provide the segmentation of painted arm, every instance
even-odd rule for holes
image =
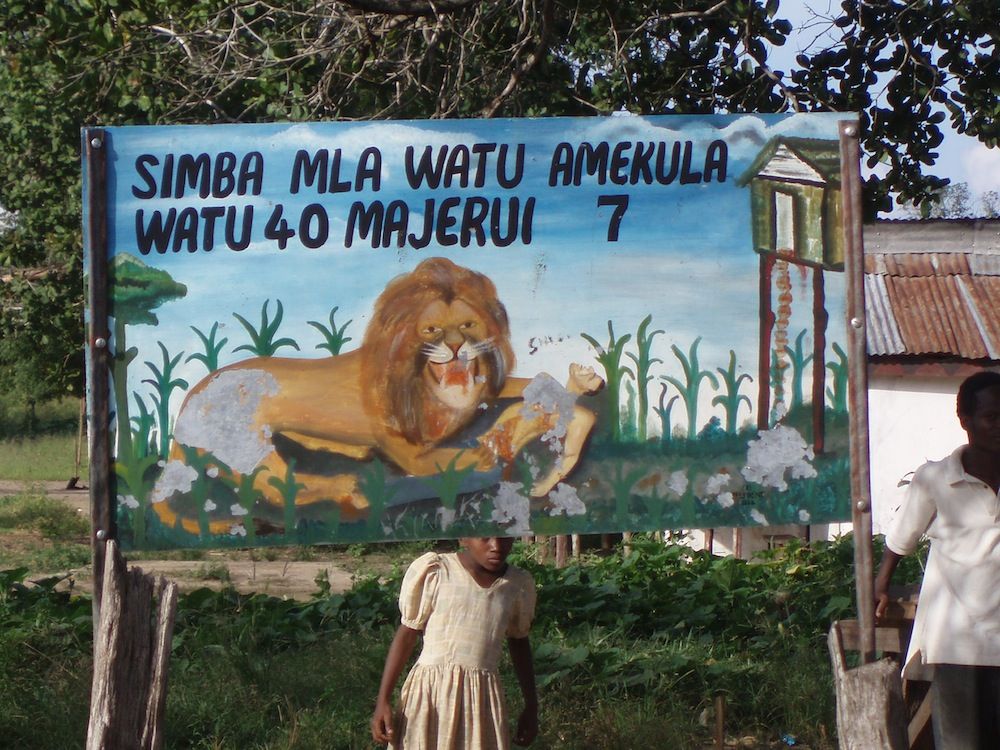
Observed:
[[[533,497],[542,497],[552,490],[558,482],[565,478],[576,465],[581,456],[585,442],[595,423],[596,419],[593,413],[576,405],[572,417],[567,426],[562,453],[546,476],[536,481],[532,488],[531,493]]]
[[[387,655],[371,725],[372,737],[376,743],[385,744],[393,741],[395,732],[392,705],[392,695],[403,669],[411,656],[418,638],[421,632],[400,624],[397,630]]]
[[[531,647],[529,638],[507,638],[513,667],[524,699],[524,706],[520,715],[514,737],[515,744],[523,746],[531,745],[538,733],[538,703]]]
[[[605,383],[603,378],[596,374],[592,367],[582,365],[574,363],[569,366],[569,375],[565,385],[566,390],[577,395],[592,395],[601,389]],[[519,398],[533,379],[512,377],[506,379],[503,387],[498,395],[499,398]]]

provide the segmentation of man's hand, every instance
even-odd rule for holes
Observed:
[[[889,601],[888,587],[893,574],[902,556],[885,547],[881,563],[874,582],[874,590],[875,608],[874,615],[877,622],[885,614]]]
[[[879,581],[875,581],[875,621],[877,622],[882,619],[886,609],[889,605],[889,587],[887,583],[884,587],[879,586]]]

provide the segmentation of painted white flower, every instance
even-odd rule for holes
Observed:
[[[247,531],[245,527],[241,524],[235,524],[231,526],[229,531],[230,535],[237,536],[245,537],[247,535]]]
[[[741,473],[746,480],[782,491],[787,490],[786,472],[793,478],[808,478],[818,476],[815,468],[809,463],[814,457],[814,451],[794,428],[780,425],[770,430],[761,432],[755,440],[749,442],[745,466]]]
[[[686,473],[680,469],[670,474],[667,481],[667,490],[678,498],[684,495],[688,487],[688,479]]]
[[[521,487],[520,483],[501,482],[498,489],[498,493],[494,500],[494,509],[491,516],[491,520],[499,524],[508,525],[508,532],[515,534],[522,534],[531,533],[530,524],[530,499],[520,493]]]
[[[204,504],[204,508],[205,512],[211,512],[216,510],[217,506],[211,499],[207,499]]]
[[[579,497],[575,487],[565,484],[559,483],[549,494],[549,500],[553,507],[549,511],[550,515],[555,516],[562,513],[567,516],[586,515],[586,507]]]
[[[206,470],[206,475],[211,478],[217,478],[219,475],[219,468],[216,466],[211,466]]]
[[[456,510],[443,507],[437,509],[436,514],[441,530],[445,531],[454,523],[456,515]]]
[[[721,472],[706,479],[705,490],[705,494],[712,496],[719,495],[721,491],[727,487],[731,479],[730,475],[725,472]]]
[[[761,525],[769,525],[768,521],[764,514],[757,509],[751,509],[750,514],[751,518],[756,522]]]
[[[730,492],[722,492],[716,498],[716,502],[723,508],[728,508],[733,506],[735,502],[733,494]]]
[[[138,509],[140,504],[137,499],[131,495],[118,495],[117,500],[119,504],[131,509]]]
[[[197,470],[178,460],[173,460],[166,463],[163,470],[152,491],[150,499],[152,503],[162,502],[176,492],[185,492],[189,490],[198,476]]]
[[[233,503],[230,508],[230,515],[235,516],[244,516],[248,514],[248,510],[241,505],[237,503]]]
[[[809,512],[805,509],[801,509],[798,514],[798,517],[801,523],[808,523],[811,517]]]

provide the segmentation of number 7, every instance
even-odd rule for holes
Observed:
[[[607,241],[614,242],[618,240],[619,230],[622,219],[629,205],[629,197],[626,193],[625,195],[606,195],[598,196],[597,203],[598,207],[609,206],[615,206],[608,225]]]

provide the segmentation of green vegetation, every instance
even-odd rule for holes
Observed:
[[[81,467],[76,468],[77,436],[80,405],[79,399],[66,398],[37,403],[27,403],[10,394],[0,395],[0,478],[13,481],[32,482],[51,480],[64,482],[75,476],[85,480],[88,474],[88,461],[86,445],[81,446]]]
[[[48,497],[40,489],[28,489],[13,496],[0,496],[0,533],[5,534],[4,543],[0,545],[0,569],[23,566],[34,572],[56,572],[87,565],[92,561],[89,540],[90,518],[58,501]]]
[[[737,418],[740,405],[744,402],[749,406],[752,412],[753,404],[749,398],[739,392],[743,380],[753,383],[753,378],[745,373],[737,374],[736,359],[735,351],[731,348],[728,367],[725,369],[721,368],[716,368],[725,386],[725,393],[714,397],[712,401],[713,405],[722,406],[726,414],[726,432],[734,435],[737,431]]]
[[[152,397],[156,410],[159,438],[158,447],[159,457],[165,459],[168,455],[171,433],[169,401],[172,393],[175,389],[187,390],[188,382],[184,379],[172,377],[173,371],[182,358],[183,352],[171,358],[162,342],[157,342],[162,354],[162,368],[149,361],[144,362],[153,374],[153,378],[141,381],[154,386],[155,391]]]
[[[514,561],[534,573],[540,595],[532,637],[541,699],[541,734],[536,746],[550,749],[656,747],[701,749],[710,742],[709,730],[698,721],[719,693],[727,696],[727,733],[755,737],[759,747],[770,747],[786,732],[815,750],[835,748],[834,700],[824,636],[831,620],[851,615],[853,549],[849,539],[806,547],[791,544],[752,563],[710,556],[636,535],[627,554],[588,556],[560,571],[534,562],[531,548],[517,547]],[[370,748],[368,721],[384,658],[398,617],[395,603],[404,566],[418,551],[401,544],[397,567],[382,580],[363,576],[343,595],[321,591],[307,603],[202,589],[180,596],[173,648],[166,725],[166,748]],[[90,600],[56,592],[54,580],[27,587],[24,568],[0,573],[0,735],[13,747],[60,750],[83,747],[89,689],[91,625]],[[504,662],[504,679],[512,709],[518,708],[517,682]],[[919,572],[919,560],[907,559],[899,580],[914,580]],[[205,579],[225,580],[221,566],[205,566]]]
[[[655,335],[665,333],[661,328],[648,333],[648,328],[652,319],[652,315],[647,315],[642,321],[639,326],[636,337],[637,354],[630,352],[626,355],[635,363],[635,370],[634,374],[638,390],[638,407],[637,438],[639,442],[645,442],[647,434],[647,415],[649,411],[648,386],[653,377],[650,373],[651,366],[656,363],[662,363],[661,359],[649,356]]]

